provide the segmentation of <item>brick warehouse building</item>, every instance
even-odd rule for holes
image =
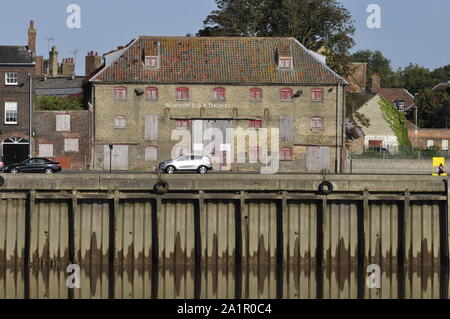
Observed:
[[[250,134],[260,128],[280,128],[280,171],[318,171],[325,169],[335,172],[341,171],[343,136],[344,95],[343,88],[347,82],[330,69],[314,54],[293,38],[185,37],[157,37],[143,36],[137,38],[124,47],[104,55],[105,66],[90,79],[93,87],[92,105],[94,110],[93,141],[93,169],[109,169],[110,159],[113,169],[149,170],[154,168],[158,162],[172,157],[172,149],[179,141],[170,139],[173,131],[195,133],[199,129],[213,127],[223,132],[226,147],[216,150],[215,156],[222,159],[242,141],[228,139],[227,128],[243,128]],[[236,164],[236,157],[232,165],[216,165],[216,169],[226,169],[246,171],[256,170],[260,167],[259,163],[248,163],[248,156],[261,155],[262,149],[246,147],[247,164]],[[194,152],[198,147],[198,141],[194,141],[183,151]],[[113,145],[112,155],[108,145]]]
[[[29,157],[31,151],[30,144],[30,116],[34,99],[34,83],[32,78],[35,74],[36,31],[34,27],[34,22],[31,20],[28,32],[28,45],[0,45],[0,112],[2,116],[0,123],[0,133],[1,153],[5,163],[19,162]]]

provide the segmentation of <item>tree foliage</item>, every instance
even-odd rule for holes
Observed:
[[[420,127],[433,128],[448,128],[450,124],[450,95],[448,91],[444,90],[432,90],[428,89],[423,91],[416,96],[415,101],[418,108],[418,124]]]
[[[47,110],[51,111],[56,110],[85,110],[84,103],[83,99],[78,98],[70,97],[63,98],[55,96],[37,96],[36,99],[36,110]]]
[[[367,63],[367,80],[368,78],[367,88],[372,87],[371,76],[374,73],[379,73],[381,80],[381,87],[391,87],[391,83],[393,74],[394,73],[392,69],[390,60],[383,56],[382,52],[378,50],[374,51],[370,50],[361,50],[351,55],[351,61],[356,62]]]
[[[204,21],[204,28],[198,32],[197,36],[246,36],[250,37],[263,36],[271,36],[294,37],[307,48],[314,51],[319,51],[327,56],[328,65],[341,75],[345,76],[349,74],[349,51],[354,45],[353,35],[355,31],[352,18],[348,10],[335,0],[216,0],[217,8],[208,15]]]

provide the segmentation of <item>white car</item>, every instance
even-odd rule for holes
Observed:
[[[206,174],[210,169],[211,171],[213,167],[211,159],[205,155],[184,155],[174,160],[170,160],[164,161],[159,164],[160,169],[164,171],[169,174],[173,174],[177,171],[196,171],[201,174]]]

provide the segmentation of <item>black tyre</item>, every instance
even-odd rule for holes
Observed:
[[[174,174],[175,172],[175,167],[173,166],[169,166],[165,169],[166,173],[170,174]]]
[[[0,177],[0,187],[4,185],[5,181],[3,177],[1,175]]]
[[[208,168],[207,167],[202,165],[202,166],[199,167],[197,171],[198,171],[199,174],[206,174],[208,172]]]
[[[157,194],[162,194],[166,193],[169,189],[169,186],[167,182],[163,181],[159,181],[154,185],[154,189]]]
[[[333,191],[333,186],[331,182],[327,181],[323,181],[319,186],[319,193],[323,195],[328,195],[332,193]]]

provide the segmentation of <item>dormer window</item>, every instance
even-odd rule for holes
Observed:
[[[400,111],[404,111],[405,109],[405,101],[403,100],[398,100],[394,102],[396,103],[395,104],[398,110]]]
[[[278,65],[280,69],[292,69],[292,57],[280,57],[279,59],[279,63]]]
[[[151,68],[158,68],[159,66],[159,61],[158,56],[146,56],[145,59],[145,66]]]

